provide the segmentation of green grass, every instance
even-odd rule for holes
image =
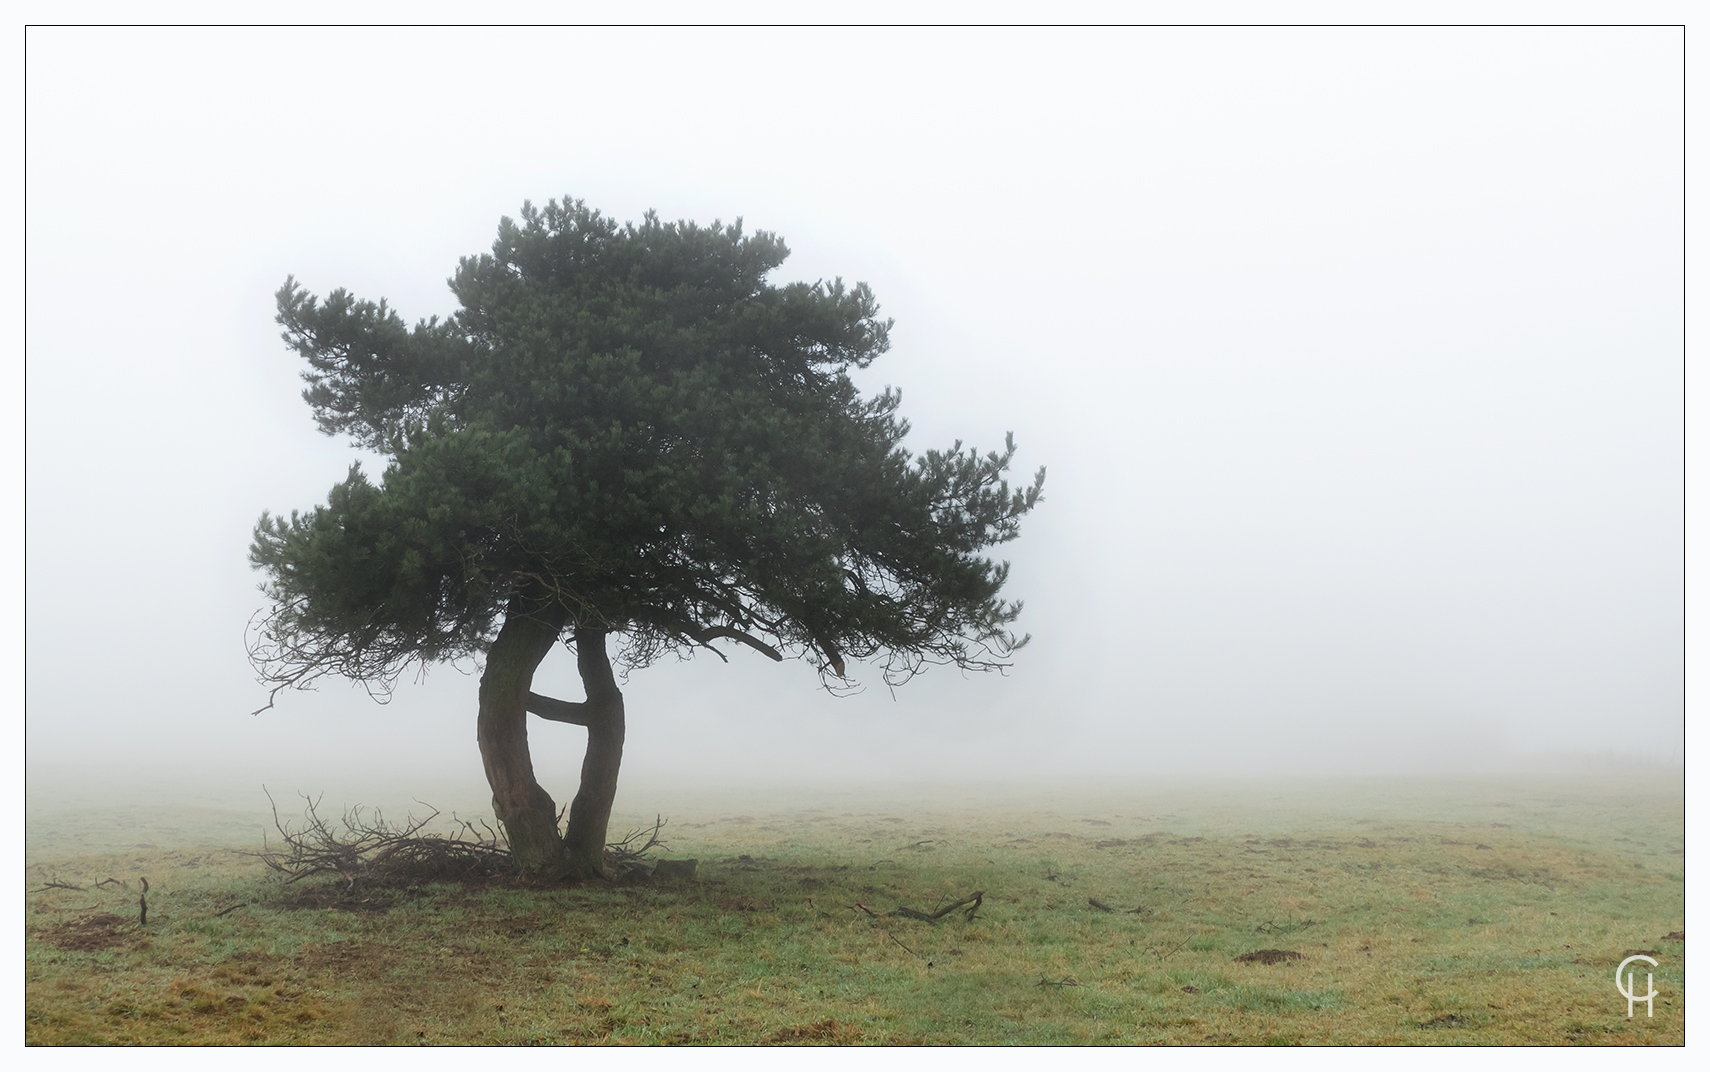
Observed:
[[[1682,1044],[1684,1040],[1684,943],[1660,938],[1685,926],[1678,808],[1662,799],[1554,813],[1540,806],[1500,822],[1462,814],[1447,822],[1387,813],[1379,819],[1233,808],[1213,818],[1121,813],[799,813],[672,822],[670,857],[699,857],[699,879],[679,886],[553,888],[429,886],[340,912],[287,906],[292,893],[251,859],[225,850],[162,849],[36,862],[29,889],[53,879],[85,887],[110,875],[131,885],[31,893],[26,918],[26,1036],[29,1043],[626,1044]],[[1628,949],[1658,949],[1656,1017],[1628,1019],[1612,973]],[[955,912],[935,924],[882,915],[899,905],[931,910],[977,891],[986,897],[974,920]],[[1302,955],[1274,965],[1236,963],[1238,955],[1274,947]],[[139,876],[151,882],[149,925],[135,926]]]

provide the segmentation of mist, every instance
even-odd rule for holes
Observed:
[[[829,696],[806,663],[775,664],[742,649],[638,670],[624,686],[630,722],[619,807],[691,785],[759,793],[903,784],[1033,787],[1085,779],[1136,785],[1203,776],[1478,774],[1683,763],[1682,72],[1679,28],[950,30],[710,29],[33,29],[28,33],[27,760],[32,800],[107,793],[187,806],[275,789],[482,799],[473,666],[407,672],[388,704],[338,681],[268,702],[245,657],[245,623],[266,604],[245,556],[258,515],[315,506],[361,453],[317,432],[274,318],[273,293],[290,273],[317,295],[341,286],[418,319],[456,309],[444,282],[460,257],[488,250],[500,216],[568,194],[617,219],[734,219],[780,235],[794,252],[774,279],[867,281],[894,325],[892,351],[858,376],[864,391],[901,387],[913,450],[1018,441],[1014,483],[1047,465],[1045,500],[1000,554],[1031,641],[1001,676],[936,668],[894,692],[857,664],[858,694]],[[583,730],[536,721],[530,733],[539,781],[561,801],[573,793]],[[554,652],[536,690],[580,699],[572,653]]]

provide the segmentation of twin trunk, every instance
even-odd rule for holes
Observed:
[[[586,628],[576,630],[577,663],[588,699],[574,704],[530,692],[534,672],[567,625],[563,613],[527,613],[514,602],[490,651],[480,685],[477,736],[497,818],[503,825],[520,872],[548,880],[594,878],[603,874],[603,856],[611,807],[615,795],[624,739],[624,705],[605,648],[605,632]],[[535,780],[527,739],[527,718],[530,710],[545,718],[587,726],[588,740],[579,790],[571,804],[567,831],[560,837],[554,800]]]

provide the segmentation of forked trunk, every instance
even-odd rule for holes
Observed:
[[[579,789],[572,802],[563,844],[570,876],[589,879],[605,874],[603,857],[611,810],[617,786],[625,733],[624,703],[605,649],[606,633],[591,629],[579,629],[576,638],[578,668],[587,698],[580,711],[589,734]]]
[[[560,611],[556,617],[545,610],[532,614],[513,601],[501,630],[489,650],[480,685],[477,735],[486,775],[493,792],[493,809],[507,836],[514,861],[522,873],[545,879],[558,879],[573,873],[556,825],[557,813],[553,799],[535,780],[527,738],[527,705],[534,672],[556,641],[566,621]]]

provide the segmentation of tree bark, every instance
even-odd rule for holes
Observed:
[[[529,611],[513,599],[504,624],[489,651],[480,684],[477,737],[487,778],[492,789],[495,815],[504,828],[514,861],[521,873],[554,881],[572,873],[558,832],[555,801],[535,780],[527,738],[527,705],[534,672],[555,643],[566,621],[562,611]]]
[[[604,852],[611,809],[616,790],[625,734],[624,702],[606,652],[606,632],[579,628],[576,638],[578,668],[587,697],[584,703],[575,706],[576,721],[588,728],[588,743],[582,767],[580,787],[571,805],[563,844],[566,862],[571,877],[592,878],[604,875]],[[539,710],[544,704],[530,706],[544,717],[552,717]]]

